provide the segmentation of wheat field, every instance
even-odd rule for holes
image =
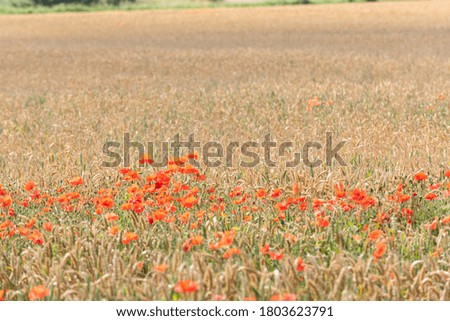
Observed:
[[[337,4],[298,6],[0,16],[0,300],[446,300],[450,300],[450,5],[449,1],[425,1]],[[261,141],[268,132],[276,142],[294,142],[284,157],[275,157],[274,167],[261,162],[251,168],[239,166],[239,150],[229,166],[205,166],[201,152],[169,160],[166,167],[153,167],[151,159],[161,158],[157,148],[151,158],[131,152],[130,166],[105,167],[104,143],[121,142],[127,132],[133,141],[163,143],[178,134],[185,139],[192,133],[200,143]],[[340,152],[345,164],[287,167],[284,162],[309,141],[324,143],[329,132],[335,143],[346,141]],[[322,159],[326,156],[321,149],[313,156]],[[187,164],[198,158],[199,168]]]

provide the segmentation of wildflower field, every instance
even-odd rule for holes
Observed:
[[[427,1],[333,4],[326,5],[60,14],[0,16],[0,300],[450,300],[450,4],[446,1]],[[202,150],[170,156],[162,167],[153,165],[162,159],[160,149],[141,155],[132,149],[130,164],[106,165],[105,142],[122,142],[124,133],[141,143],[154,142],[156,147],[179,134],[185,141],[192,132],[201,143],[214,141],[219,143],[260,141],[268,132],[277,143],[294,142],[283,154],[272,153],[273,164],[264,163],[264,149],[254,148],[261,161],[247,168],[238,161],[245,158],[239,147],[228,164],[205,166]],[[326,145],[327,132],[333,136],[333,146],[344,141],[340,154],[344,164],[334,161],[311,165],[286,166],[286,162],[309,141]],[[308,156],[312,159],[326,159],[324,147]]]

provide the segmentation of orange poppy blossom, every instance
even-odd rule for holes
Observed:
[[[425,199],[429,200],[430,201],[436,199],[438,197],[437,194],[433,193],[427,193],[429,194],[425,195]]]
[[[27,191],[32,191],[36,186],[36,184],[34,182],[30,181],[26,183],[25,182],[24,189]]]
[[[297,183],[295,182],[293,182],[292,185],[292,192],[293,196],[297,195],[299,192],[299,187]]]
[[[178,199],[181,205],[187,208],[191,208],[195,205],[198,204],[198,198],[197,200],[194,196],[190,196],[186,195],[188,196]]]
[[[53,229],[53,223],[51,222],[46,222],[43,224],[43,228],[48,232],[51,232]]]
[[[133,241],[135,241],[139,239],[139,237],[136,233],[132,232],[126,232],[124,235],[123,239],[122,237],[122,243],[124,244],[128,244]]]
[[[316,221],[316,225],[320,228],[325,228],[329,226],[330,225],[329,218],[330,220],[330,216],[325,216],[325,212],[320,210],[315,213]],[[315,207],[318,208],[320,207]]]
[[[270,196],[271,198],[275,198],[279,197],[282,193],[282,190],[279,188],[278,188],[274,189],[274,190]]]
[[[117,221],[119,217],[117,214],[110,212],[106,214],[105,213],[105,217],[108,222]]]
[[[147,217],[148,221],[152,223],[156,221],[160,221],[165,219],[168,214],[167,210],[163,208],[161,209],[160,209],[148,214]]]
[[[203,237],[199,235],[195,235],[197,236],[192,236],[188,239],[182,244],[182,248],[184,252],[188,252],[193,246],[202,245],[204,242]]]
[[[414,175],[414,179],[418,181],[423,181],[427,179],[429,177],[423,172],[419,172]]]
[[[284,236],[286,240],[286,241],[295,243],[296,242],[298,241],[298,237],[290,233],[286,233]]]
[[[376,249],[374,253],[373,254],[373,258],[374,256],[375,260],[379,259],[385,254],[386,248],[387,247],[385,243],[384,242],[380,242],[375,245],[376,247]]]
[[[436,258],[440,257],[443,253],[443,251],[442,247],[438,247],[432,254],[432,256]]]
[[[22,228],[18,228],[17,230],[20,235],[25,236],[29,235],[30,231],[30,229],[29,228],[25,228],[21,227]]]
[[[69,184],[73,186],[83,185],[83,181],[82,177],[78,177],[80,176],[76,177],[75,177],[70,180],[69,179]]]
[[[38,230],[34,229],[31,234],[27,238],[35,244],[42,245],[44,244],[43,236],[42,235]]]
[[[108,235],[113,236],[117,234],[119,230],[119,227],[117,226],[111,226],[108,231]]]
[[[224,253],[222,257],[226,259],[228,259],[235,255],[239,255],[241,254],[241,250],[237,248],[231,248],[229,249]]]
[[[226,231],[222,233],[221,232],[221,237],[219,241],[217,243],[208,245],[210,246],[208,247],[213,250],[216,250],[223,247],[229,246],[233,243],[234,239],[236,236],[236,232],[233,230],[229,231]]]
[[[441,185],[441,183],[437,183],[429,185],[428,189],[429,188],[431,190],[435,190],[439,189],[439,188]]]
[[[229,192],[229,196],[230,198],[234,198],[238,196],[241,196],[242,194],[242,187],[238,186],[236,187],[235,187]]]
[[[305,269],[304,261],[303,258],[297,258],[296,263],[296,270],[299,272],[303,272]]]
[[[25,223],[26,228],[29,228],[33,227],[36,222],[37,218],[36,220],[36,217],[31,218],[26,224]]]
[[[273,260],[277,260],[275,261],[281,260],[284,256],[284,255],[281,251],[277,253],[270,251],[269,254],[270,259]]]
[[[153,267],[153,270],[160,273],[165,273],[169,267],[167,264],[159,264],[161,265],[157,265]]]
[[[0,223],[0,230],[5,229],[13,224],[10,220],[5,220],[4,222]]]
[[[375,241],[384,234],[383,233],[381,230],[375,230],[371,232],[368,235],[368,239],[371,241]]]
[[[30,291],[28,297],[30,301],[39,300],[43,299],[48,296],[50,295],[50,290],[46,288],[46,287],[42,285],[38,285],[30,289]]]
[[[269,254],[270,250],[270,245],[266,243],[264,246],[260,247],[260,253],[264,255]]]
[[[408,201],[411,197],[410,195],[401,193],[403,192],[404,185],[403,184],[399,184],[396,191],[394,195],[388,195],[388,199],[389,201],[393,201],[399,203],[404,203]]]
[[[2,197],[0,197],[0,206],[4,208],[6,208],[12,205],[12,197],[10,195],[6,195]]]
[[[297,300],[297,296],[295,294],[287,293],[283,295],[275,295],[271,296],[270,301],[295,301]]]
[[[441,224],[450,224],[450,215],[445,217],[441,220]]]
[[[335,185],[335,194],[336,198],[340,199],[341,198],[345,198],[347,194],[345,190],[344,184],[342,183],[340,183]]]
[[[258,198],[262,198],[266,197],[266,191],[263,189],[258,189],[256,193],[256,197]]]
[[[99,205],[105,208],[111,209],[114,205],[114,201],[112,197],[106,196],[104,197],[102,197],[99,201]]]
[[[427,223],[424,225],[425,229],[431,231],[436,230],[436,229],[438,225],[438,221],[439,223],[438,219],[436,219],[431,222],[432,223]]]
[[[174,287],[174,291],[178,293],[192,293],[197,291],[198,289],[198,284],[195,282],[191,280],[181,280],[183,281],[179,281]]]

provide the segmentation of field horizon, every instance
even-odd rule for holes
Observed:
[[[33,0],[4,0],[0,2],[0,14],[36,14],[59,13],[82,12],[138,11],[157,10],[175,10],[198,9],[237,8],[244,8],[274,6],[287,6],[332,4],[354,2],[364,2],[368,0],[311,0],[307,3],[303,3],[298,0],[221,0],[217,1],[205,0],[140,0],[128,1],[118,0],[119,3],[114,5],[112,0],[97,0],[97,3],[88,4],[76,3],[64,3],[52,5],[33,4]],[[406,1],[404,0],[377,0],[380,1]]]

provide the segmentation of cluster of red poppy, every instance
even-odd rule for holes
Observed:
[[[408,184],[401,183],[393,193],[387,193],[384,199],[378,199],[359,187],[348,191],[342,183],[336,183],[333,196],[326,199],[316,198],[303,194],[298,184],[294,182],[290,188],[259,189],[251,190],[238,185],[224,194],[217,184],[208,183],[205,176],[187,162],[198,155],[193,154],[176,160],[170,160],[166,169],[155,172],[142,179],[142,174],[129,168],[120,168],[120,178],[113,187],[100,189],[92,196],[81,177],[75,177],[68,181],[67,186],[44,192],[32,181],[24,183],[23,191],[10,192],[0,185],[0,219],[0,239],[23,237],[39,247],[46,242],[46,234],[51,234],[55,224],[46,218],[50,212],[73,213],[94,220],[105,220],[108,226],[107,235],[113,237],[120,232],[121,246],[130,246],[141,238],[137,231],[124,230],[120,220],[127,219],[131,212],[144,216],[149,224],[174,224],[188,228],[192,233],[182,244],[182,250],[187,253],[205,244],[205,236],[194,232],[207,222],[228,213],[236,216],[240,215],[243,223],[252,221],[263,209],[265,215],[272,215],[274,223],[281,223],[288,219],[299,224],[303,228],[328,229],[336,215],[351,215],[357,220],[367,213],[374,213],[373,221],[379,224],[388,223],[394,215],[404,218],[406,224],[413,224],[415,209],[407,204],[412,204],[412,199],[418,199],[423,203],[450,197],[450,171],[445,171],[442,181],[427,184],[428,175],[422,172],[416,173]],[[210,251],[220,251],[222,258],[229,259],[242,254],[242,250],[232,245],[239,231],[233,229],[214,232],[207,247]],[[374,245],[373,258],[380,260],[386,252],[388,239],[380,229],[370,230],[366,223],[361,230]],[[275,261],[284,260],[283,249],[271,247],[267,242],[259,246],[262,257]],[[189,293],[197,291],[199,285],[191,280],[182,280],[174,286],[174,292]],[[29,300],[41,299],[49,295],[49,290],[41,285],[30,289]],[[450,215],[426,223],[424,228],[429,231],[437,229],[440,224],[450,224]],[[298,273],[305,270],[304,258],[297,258],[295,263]],[[297,236],[290,233],[285,233],[286,242],[297,242]],[[153,267],[156,272],[164,273],[169,266],[160,265]],[[292,299],[293,295],[287,294],[273,299]],[[352,235],[356,242],[361,241],[361,235]],[[309,213],[310,220],[300,213]],[[0,291],[0,300],[5,292]],[[151,163],[148,158],[143,163]],[[25,222],[21,217],[28,217]]]

